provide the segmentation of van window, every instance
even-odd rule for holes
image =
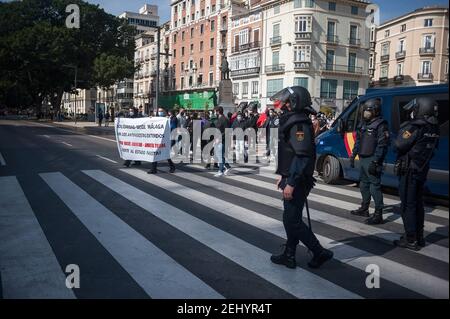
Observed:
[[[358,121],[359,105],[353,109],[348,115],[346,119],[345,131],[348,132],[353,132],[356,130],[356,126]]]
[[[449,110],[448,106],[449,100],[448,95],[444,94],[430,94],[426,95],[420,94],[422,95],[415,95],[401,96],[395,97],[393,103],[392,126],[391,128],[393,132],[397,132],[399,130],[400,124],[408,119],[408,113],[402,108],[413,99],[422,96],[430,96],[436,99],[439,108],[438,110],[439,114],[438,117],[440,129],[440,135],[448,137],[449,133]]]

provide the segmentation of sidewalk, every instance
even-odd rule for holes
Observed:
[[[103,122],[102,126],[98,126],[98,124],[94,122],[78,121],[76,123],[73,121],[62,121],[64,122],[53,121],[52,123],[66,126],[70,127],[89,128],[110,129],[114,129],[114,124],[113,122],[109,123],[109,127],[105,127]]]

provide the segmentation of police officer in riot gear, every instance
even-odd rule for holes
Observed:
[[[362,113],[364,121],[360,129],[357,134],[356,142],[350,159],[351,167],[354,167],[355,159],[359,155],[360,165],[360,188],[362,199],[361,207],[355,210],[351,211],[351,214],[359,216],[369,217],[369,206],[372,197],[375,203],[375,211],[373,215],[365,221],[369,224],[383,224],[382,212],[383,208],[383,195],[381,189],[381,180],[382,168],[389,144],[389,131],[387,121],[382,118],[381,113],[381,101],[378,99],[370,99],[363,103]]]
[[[405,230],[405,234],[398,240],[393,242],[397,246],[414,250],[418,250],[425,245],[424,235],[423,231],[424,227],[424,217],[423,190],[426,180],[430,162],[438,145],[439,138],[438,115],[438,105],[436,101],[429,97],[421,97],[413,100],[404,107],[404,110],[410,113],[410,118],[401,125],[398,135],[394,143],[394,146],[397,153],[397,161],[394,169],[399,177],[399,190],[401,202],[401,213]]]
[[[283,222],[287,237],[284,252],[279,255],[272,255],[270,260],[274,263],[284,265],[290,268],[296,268],[296,261],[295,257],[296,247],[300,240],[313,254],[313,258],[307,265],[312,268],[318,268],[325,262],[331,259],[334,253],[323,248],[309,227],[303,222],[302,213],[307,197],[314,185],[315,180],[313,176],[316,152],[312,124],[309,115],[315,114],[309,93],[305,88],[297,86],[287,88],[274,95],[271,100],[281,100],[283,113],[280,119],[278,153],[278,164],[276,173],[281,176],[277,186],[283,190],[284,211]]]

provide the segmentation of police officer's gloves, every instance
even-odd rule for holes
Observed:
[[[350,157],[350,164],[351,168],[355,168],[355,158],[354,157]]]
[[[368,170],[369,174],[374,175],[378,175],[379,173],[378,167],[379,165],[376,161],[372,161],[369,165]]]

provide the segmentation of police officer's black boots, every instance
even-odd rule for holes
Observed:
[[[313,256],[312,260],[309,263],[308,261],[308,266],[311,268],[317,269],[318,268],[324,263],[329,260],[332,259],[333,256],[333,252],[329,250],[325,249],[321,249],[323,250],[318,254]]]
[[[423,248],[424,246],[425,248],[426,244],[424,237],[424,232],[422,228],[421,230],[417,231],[417,236],[416,234],[417,242],[418,246]]]
[[[296,250],[295,248],[291,248],[286,245],[283,253],[279,255],[272,255],[271,257],[271,261],[276,264],[284,265],[289,268],[293,269],[296,268],[296,263],[295,254]]]
[[[370,225],[375,225],[382,224],[384,223],[382,215],[382,209],[376,209],[374,213],[371,217],[366,220],[366,223]]]
[[[363,204],[365,203],[361,204],[361,207],[355,210],[350,211],[351,214],[353,215],[365,217],[369,217],[369,204]]]
[[[420,250],[417,239],[415,234],[403,234],[399,240],[394,240],[394,245],[399,246],[397,247],[405,248],[417,251]]]

